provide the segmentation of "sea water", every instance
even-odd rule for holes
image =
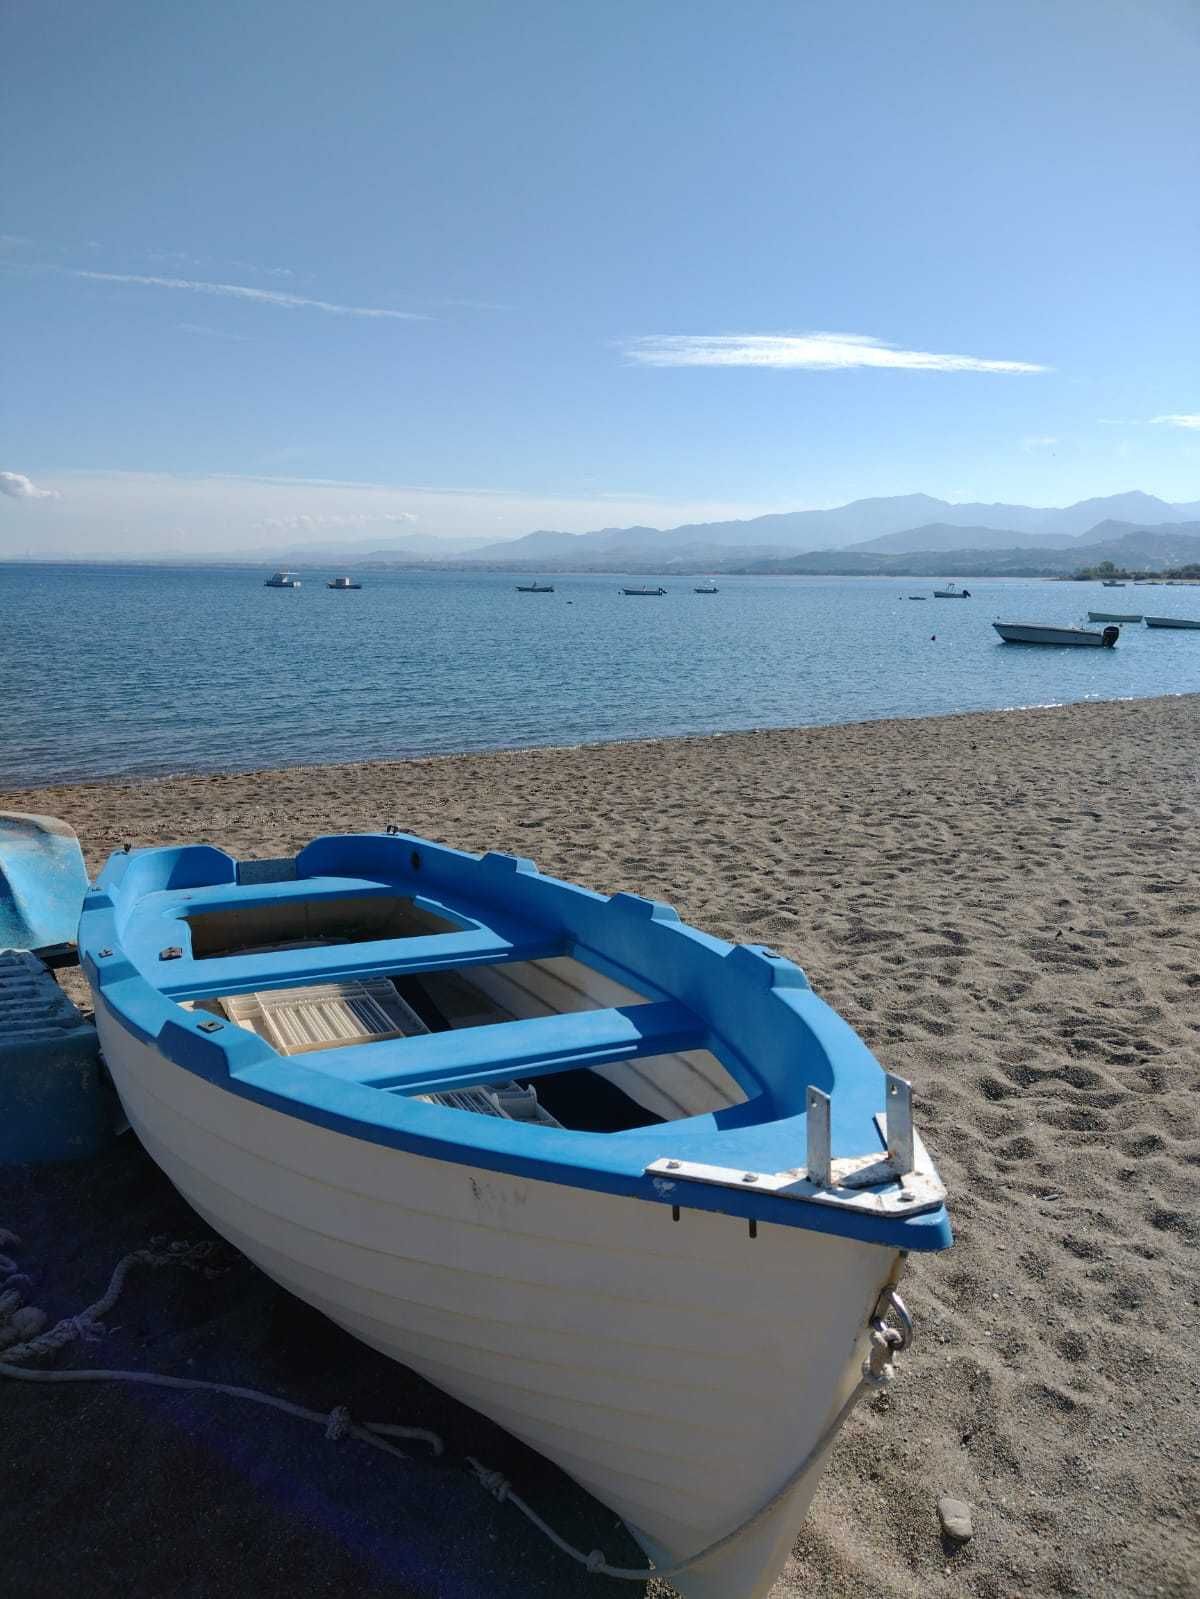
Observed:
[[[300,590],[265,589],[266,570],[0,564],[0,782],[12,785],[124,775],[243,769],[900,717],[1200,691],[1200,632],[1167,632],[1126,624],[1113,651],[1002,645],[992,619],[1085,626],[1088,607],[1200,618],[1200,588],[1102,588],[1099,583],[972,580],[970,600],[908,599],[942,586],[929,579],[718,577],[719,594],[695,594],[698,577],[630,578],[666,586],[663,597],[624,597],[618,575],[546,576],[554,594],[518,593],[512,573],[365,571],[361,591],[332,592],[323,573],[305,572]]]

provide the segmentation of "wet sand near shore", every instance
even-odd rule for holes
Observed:
[[[1200,1573],[1200,696],[626,744],[19,790],[0,795],[0,808],[55,813],[77,828],[92,868],[122,844],[208,841],[249,857],[289,853],[319,833],[397,826],[468,849],[506,849],[600,891],[629,889],[673,903],[685,919],[729,939],[769,943],[791,956],[887,1066],[914,1080],[918,1124],[950,1189],[955,1249],[911,1264],[904,1289],[917,1329],[893,1389],[863,1405],[846,1427],[778,1590],[778,1599],[1198,1595]],[[223,1399],[115,1387],[0,1387],[0,1530],[13,1592],[26,1596],[372,1596],[605,1596],[644,1590],[582,1573],[454,1467],[467,1452],[483,1457],[575,1542],[633,1564],[638,1551],[610,1513],[497,1428],[336,1331],[223,1246],[199,1269],[133,1275],[104,1341],[67,1350],[60,1365],[126,1366],[247,1383],[314,1407],[432,1427],[446,1436],[448,1466],[393,1463],[353,1442]],[[155,1237],[211,1237],[129,1136],[87,1166],[0,1171],[0,1223],[22,1239],[5,1249],[32,1278],[26,1297],[58,1317],[97,1298],[117,1257]],[[971,1503],[975,1536],[961,1547],[942,1538],[936,1506],[942,1494]]]

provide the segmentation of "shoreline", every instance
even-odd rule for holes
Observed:
[[[993,1599],[1014,1594],[1193,1599],[1200,1562],[1200,1405],[1197,1401],[1200,1130],[1200,693],[1166,697],[379,762],[43,786],[0,794],[0,804],[52,812],[76,827],[92,870],[120,846],[206,840],[244,858],[287,855],[319,834],[398,825],[463,849],[510,851],[599,892],[633,891],[674,905],[684,920],[723,939],[779,948],[887,1067],[913,1081],[917,1125],[948,1187],[955,1247],[911,1262],[901,1287],[917,1328],[892,1388],[857,1409],[840,1439],[774,1599]],[[1,1524],[11,1547],[39,1550],[41,1594],[86,1590],[98,1569],[129,1599],[159,1599],[187,1577],[197,1593],[225,1593],[250,1570],[259,1599],[292,1599],[297,1566],[334,1573],[321,1592],[415,1599],[435,1591],[590,1599],[620,1590],[570,1566],[463,1475],[412,1464],[398,1480],[346,1442],[335,1448],[178,1394],[7,1386],[0,1455],[15,1477],[39,1461],[37,1492],[8,1497]],[[518,1492],[581,1547],[618,1548],[612,1515],[492,1425],[354,1343],[230,1253],[213,1283],[134,1282],[104,1345],[74,1347],[60,1362],[192,1374],[285,1393],[301,1404],[429,1426],[505,1472]],[[158,1235],[207,1236],[131,1136],[92,1164],[0,1170],[0,1221],[21,1235],[20,1266],[35,1277],[33,1301],[62,1316],[97,1298],[116,1259]],[[973,1506],[974,1538],[961,1547],[942,1541],[936,1503],[944,1494]],[[136,1473],[125,1499],[107,1491],[113,1458]]]
[[[1191,698],[1200,700],[1200,692],[1182,690],[1172,694],[1042,702],[978,710],[949,711],[932,715],[896,716],[778,726],[764,725],[744,728],[603,739],[576,743],[507,745],[369,758],[359,761],[304,762],[296,765],[181,769],[164,772],[130,772],[86,776],[66,775],[51,781],[0,781],[0,803],[27,793],[53,793],[68,790],[212,780],[262,779],[306,772],[375,771],[415,765],[569,753],[692,744],[721,741],[923,724],[944,724],[979,718],[1015,716],[1096,707],[1168,703]]]

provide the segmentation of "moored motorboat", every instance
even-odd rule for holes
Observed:
[[[327,588],[338,591],[357,590],[362,588],[362,584],[351,580],[348,576],[338,576],[327,582]]]
[[[623,893],[610,898],[540,875],[530,862],[494,853],[477,857],[403,834],[318,838],[290,861],[244,864],[206,845],[114,855],[86,900],[78,937],[106,1060],[132,1127],[193,1207],[277,1281],[362,1339],[488,1415],[551,1459],[624,1518],[660,1569],[727,1542],[671,1581],[690,1599],[763,1599],[783,1566],[841,1420],[896,1336],[883,1327],[905,1253],[949,1245],[944,1191],[912,1125],[910,1096],[788,961],[762,946],[733,946],[683,925],[669,907]]]
[[[1104,579],[1101,586],[1108,588],[1118,588],[1126,586],[1125,580],[1111,579]]]
[[[666,588],[661,586],[637,586],[635,587],[626,587],[621,590],[622,594],[628,596],[662,596],[668,592]]]
[[[933,598],[972,598],[970,589],[956,587],[955,583],[951,582],[944,589],[934,589]]]
[[[287,571],[278,571],[270,578],[265,581],[264,586],[279,589],[298,589],[301,585],[301,580],[292,573]]]
[[[1142,613],[1112,613],[1093,610],[1088,610],[1088,619],[1093,622],[1134,623],[1142,621]]]
[[[1120,630],[1116,625],[1106,626],[1101,633],[1081,628],[993,622],[993,626],[1005,642],[1030,644],[1093,647],[1112,647],[1118,641]]]
[[[1152,616],[1146,615],[1145,620],[1146,626],[1152,628],[1195,630],[1200,630],[1200,620]]]
[[[518,592],[529,593],[554,593],[555,589],[554,585],[544,584],[539,584],[536,580],[530,584],[525,585],[517,584],[516,588]]]
[[[698,594],[715,594],[719,592],[718,586],[710,580],[708,583],[694,586],[694,592]]]

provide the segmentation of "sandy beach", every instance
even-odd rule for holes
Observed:
[[[468,849],[508,849],[600,891],[630,889],[673,903],[684,918],[729,940],[767,941],[792,957],[888,1067],[914,1080],[919,1125],[949,1187],[955,1249],[913,1262],[904,1289],[918,1329],[893,1391],[860,1408],[843,1435],[778,1592],[779,1599],[1200,1595],[1200,704],[1198,696],[652,742],[8,791],[0,807],[58,815],[76,827],[93,869],[119,846],[204,840],[248,856],[285,855],[321,832],[400,827]],[[134,1367],[252,1383],[313,1406],[434,1427],[447,1438],[449,1467],[401,1466],[307,1426],[206,1398],[99,1387],[0,1387],[0,1517],[13,1594],[187,1596],[604,1596],[643,1590],[583,1574],[453,1467],[469,1451],[497,1466],[568,1537],[635,1562],[637,1550],[605,1510],[501,1431],[339,1334],[226,1249],[202,1272],[147,1273],[131,1281],[105,1342],[68,1350],[62,1364]],[[210,1236],[128,1137],[90,1166],[0,1172],[0,1223],[22,1239],[8,1249],[32,1278],[28,1298],[58,1317],[98,1297],[118,1256],[158,1235],[195,1240]],[[961,1548],[942,1540],[936,1506],[943,1494],[972,1504],[975,1536]]]

